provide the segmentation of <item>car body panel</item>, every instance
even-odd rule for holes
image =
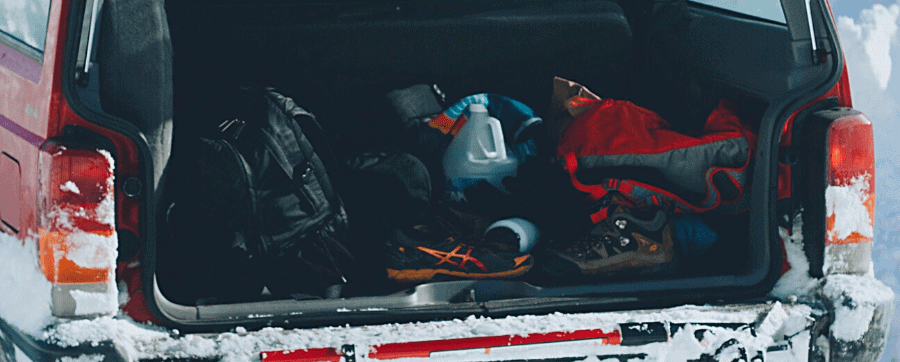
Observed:
[[[0,38],[0,81],[4,95],[0,100],[0,151],[19,167],[20,177],[16,180],[8,180],[20,184],[18,195],[9,195],[16,190],[3,188],[3,199],[19,199],[19,211],[13,212],[7,205],[3,208],[9,216],[0,215],[5,222],[0,228],[15,233],[11,227],[22,233],[35,232],[35,203],[26,200],[36,200],[37,180],[37,163],[38,149],[43,142],[56,131],[55,126],[50,120],[54,119],[58,101],[52,95],[54,81],[62,72],[55,66],[60,59],[62,54],[58,45],[63,1],[54,1],[50,8],[50,18],[44,52],[38,60],[29,55],[35,51],[17,40],[5,35]]]

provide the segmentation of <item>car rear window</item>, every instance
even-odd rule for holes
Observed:
[[[783,24],[787,23],[786,22],[780,0],[763,0],[757,1],[735,0],[692,0],[692,2],[719,8],[764,19]]]
[[[0,31],[13,38],[41,52],[44,50],[49,14],[50,4],[50,0],[2,0],[0,3]]]

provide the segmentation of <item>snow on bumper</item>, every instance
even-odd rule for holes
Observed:
[[[877,361],[883,350],[893,308],[894,293],[871,276],[832,275],[823,279],[816,292],[795,302],[778,302],[717,306],[682,306],[669,309],[506,317],[502,318],[472,317],[461,320],[301,329],[268,328],[250,332],[240,327],[228,333],[187,334],[153,325],[136,323],[123,315],[77,320],[56,319],[49,325],[34,332],[7,316],[0,320],[0,332],[18,335],[19,340],[30,339],[40,345],[56,348],[59,355],[104,354],[107,362],[170,359],[194,360],[261,361],[265,352],[266,360],[323,361],[425,361],[481,361],[571,359],[604,360],[608,357],[630,360],[677,361],[729,360],[746,355],[746,361],[807,361],[810,356],[826,358],[831,361]],[[49,314],[45,304],[40,309]]]
[[[830,275],[825,278],[819,294],[826,304],[832,322],[828,331],[831,361],[877,361],[884,350],[894,310],[894,292],[884,284],[871,276],[843,275]]]
[[[372,360],[484,361],[533,360],[567,358],[618,358],[624,356],[638,360],[679,361],[746,355],[748,361],[755,357],[778,361],[806,361],[812,328],[817,318],[826,312],[802,304],[773,303],[723,306],[687,306],[658,310],[570,314],[557,313],[540,316],[521,316],[501,318],[472,317],[462,320],[307,329],[267,328],[249,333],[241,327],[229,333],[181,335],[177,332],[113,317],[71,321],[51,327],[43,335],[46,342],[65,347],[104,344],[114,344],[125,360],[180,358],[219,359],[226,361],[260,361],[292,360],[299,361],[361,361]]]

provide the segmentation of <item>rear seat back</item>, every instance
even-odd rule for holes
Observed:
[[[549,105],[552,77],[561,76],[584,84],[603,97],[626,98],[632,62],[632,32],[621,8],[612,1],[540,1],[440,2],[426,1],[410,3],[408,8],[378,3],[363,11],[344,4],[340,8],[308,5],[198,6],[194,0],[193,5],[172,1],[168,4],[176,56],[175,75],[176,97],[176,114],[198,109],[197,98],[229,83],[249,81],[273,85],[285,91],[326,121],[378,118],[378,103],[388,91],[418,83],[436,83],[446,92],[450,102],[469,94],[484,92],[500,93],[522,101],[541,112]],[[354,129],[370,135],[380,127],[376,122],[353,122]]]

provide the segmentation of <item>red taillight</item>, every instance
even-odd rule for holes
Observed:
[[[53,168],[48,176],[50,181],[56,183],[61,186],[52,188],[50,197],[60,202],[72,204],[96,204],[102,202],[106,197],[109,191],[107,181],[111,175],[110,165],[106,157],[97,151],[62,149],[55,152],[54,160],[52,164]]]
[[[39,217],[39,248],[41,267],[47,279],[56,284],[73,284],[106,283],[112,279],[115,263],[116,249],[113,159],[107,151],[76,149],[49,143],[42,148],[40,156],[40,191],[38,203]]]
[[[869,179],[869,189],[874,192],[874,154],[873,131],[871,122],[862,114],[856,114],[835,120],[830,127],[828,135],[829,161],[828,184],[834,186],[845,186],[850,184],[854,178],[867,175]]]
[[[103,153],[93,150],[66,149],[60,146],[56,146],[43,155],[42,163],[45,179],[42,179],[42,193],[45,197],[43,206],[45,210],[51,211],[55,208],[59,208],[59,212],[65,213],[64,217],[53,217],[45,214],[47,223],[41,225],[60,231],[80,230],[87,232],[106,232],[111,230],[115,220],[109,219],[112,215],[103,206],[103,202],[112,202],[112,173],[110,161]]]
[[[832,123],[828,131],[827,189],[826,196],[828,206],[827,233],[826,244],[842,244],[868,242],[872,241],[873,233],[875,198],[875,173],[873,131],[871,122],[860,112],[839,118]]]

